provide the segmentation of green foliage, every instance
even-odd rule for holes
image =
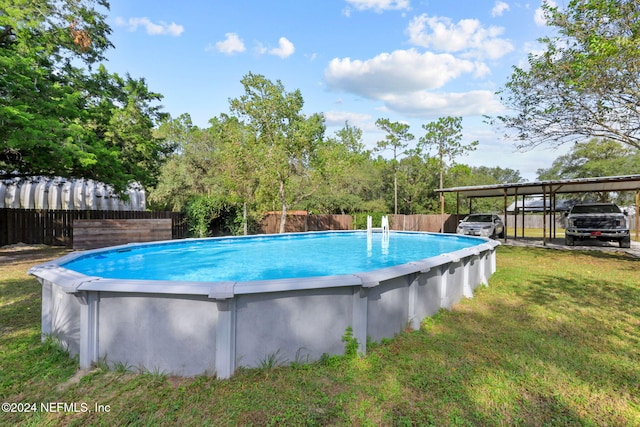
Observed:
[[[437,161],[432,158],[422,158],[415,152],[400,161],[398,165],[398,213],[429,213],[438,211],[437,202],[437,195],[433,190],[439,187]]]
[[[388,214],[383,212],[364,212],[356,215],[355,222],[355,228],[360,230],[367,229],[367,217],[370,216],[372,217],[372,222],[374,227],[379,227],[381,223],[381,218]]]
[[[552,180],[557,179],[569,179],[593,177],[626,175],[637,173],[640,162],[640,150],[628,147],[617,141],[594,139],[576,143],[567,154],[559,156],[552,164],[549,169],[538,169],[538,179]]]
[[[550,168],[538,170],[538,179],[545,180],[551,180],[624,175],[637,173],[640,162],[640,150],[635,148],[626,146],[620,142],[609,140],[601,140],[595,138],[587,141],[575,143],[567,154],[559,156],[552,164]],[[596,194],[584,193],[571,197],[585,200],[614,201],[621,204],[632,203],[634,195],[628,192],[615,193],[604,192]]]
[[[197,196],[190,201],[186,207],[187,219],[189,226],[189,230],[195,237],[209,237],[218,234],[237,234],[237,224],[236,226],[237,211],[236,207],[229,205],[225,199],[211,196]]]
[[[261,360],[259,364],[259,368],[263,370],[268,371],[275,369],[276,367],[285,365],[288,361],[285,357],[280,354],[279,348],[275,353],[268,354],[263,360]]]
[[[160,209],[166,209],[182,211],[190,200],[197,196],[208,195],[213,192],[223,194],[223,191],[217,191],[220,187],[220,170],[218,166],[221,162],[218,157],[216,134],[213,126],[209,129],[201,129],[192,124],[191,117],[186,113],[177,118],[165,120],[155,132],[158,138],[166,140],[166,144],[177,148],[169,156],[162,167],[156,187],[152,189],[148,198],[151,205]]]
[[[314,212],[347,214],[357,212],[363,209],[363,205],[370,196],[366,193],[376,192],[376,178],[379,171],[371,168],[369,152],[365,150],[361,141],[362,131],[346,123],[344,128],[337,132],[335,136],[326,139],[318,148],[313,166],[315,170],[313,177],[315,191],[303,203],[304,209]]]
[[[94,67],[104,58],[104,51],[112,46],[108,39],[111,30],[105,21],[109,5],[103,0],[56,1],[37,0],[33,1],[4,2],[0,16],[0,95],[3,101],[0,105],[0,174],[40,175],[93,178],[113,185],[117,191],[123,191],[129,182],[138,181],[145,186],[154,185],[164,155],[171,149],[152,136],[151,130],[162,116],[158,108],[150,104],[161,99],[161,95],[149,91],[143,79],[122,78],[109,74],[101,64],[93,74]]]
[[[558,145],[591,137],[606,138],[640,149],[640,104],[639,100],[640,68],[640,4],[635,0],[571,0],[563,9],[543,2],[547,23],[558,31],[556,36],[538,40],[545,46],[545,51],[539,54],[530,54],[527,68],[515,67],[509,81],[499,93],[503,102],[513,114],[497,118],[517,140],[516,146],[524,150],[542,144]]]
[[[519,172],[508,168],[494,167],[471,167],[459,164],[450,168],[445,176],[445,187],[451,187],[500,184],[523,182]],[[471,200],[464,196],[460,196],[457,200],[455,193],[447,193],[445,196],[445,212],[456,212],[456,204],[460,213],[468,213],[470,207],[473,212],[489,212],[502,213],[504,210],[504,202],[502,198],[476,198]]]
[[[388,149],[392,150],[393,156],[391,160],[391,166],[393,171],[394,193],[394,214],[398,214],[398,159],[400,155],[406,154],[406,149],[409,141],[411,141],[415,138],[413,134],[409,133],[410,126],[404,123],[392,122],[388,119],[380,119],[376,120],[376,126],[380,129],[386,132],[385,140],[377,142],[376,151],[384,151]]]
[[[327,353],[323,353],[320,358],[319,360],[319,364],[332,368],[339,367],[342,362],[344,358],[344,356],[338,355],[330,355]]]
[[[416,151],[417,155],[424,155],[435,149],[435,157],[439,178],[438,188],[445,188],[445,175],[448,168],[454,165],[456,157],[475,150],[479,141],[473,141],[467,144],[462,144],[462,117],[444,117],[437,120],[438,121],[421,125],[426,132],[420,139]],[[440,211],[447,211],[445,196],[441,192],[440,197]],[[453,212],[452,207],[447,210]]]
[[[235,117],[224,114],[210,120],[210,127],[203,129],[193,126],[188,115],[163,122],[156,132],[169,145],[178,147],[162,168],[158,184],[150,193],[148,200],[153,208],[181,210],[195,197],[213,195],[229,205],[239,207],[246,203],[248,212],[247,224],[249,228],[259,222],[264,212],[282,210],[281,195],[286,194],[286,209],[301,209],[315,213],[354,214],[360,228],[365,228],[367,212],[387,214],[394,211],[394,200],[397,193],[398,214],[439,213],[438,195],[433,190],[440,187],[438,178],[441,162],[421,147],[405,151],[404,157],[396,161],[377,156],[364,149],[361,130],[347,124],[333,136],[323,139],[317,144],[308,160],[294,162],[294,173],[288,176],[282,192],[277,177],[266,166],[266,154],[272,152],[257,141],[258,136],[252,127]],[[443,183],[447,186],[455,186],[517,182],[521,180],[519,173],[507,168],[475,168],[453,164],[443,171]],[[455,196],[447,195],[445,202],[446,212],[455,212],[456,206]],[[482,200],[477,203],[478,208],[494,210],[495,200]],[[243,220],[238,214],[235,229],[242,227]],[[463,210],[467,202],[463,197],[461,201]]]
[[[301,112],[304,102],[300,91],[285,92],[283,84],[279,81],[273,83],[261,75],[249,73],[241,80],[245,91],[244,95],[230,101],[231,111],[244,120],[255,137],[249,154],[253,160],[251,172],[257,178],[261,188],[257,189],[257,195],[268,194],[271,200],[276,193],[280,209],[283,213],[279,232],[284,232],[286,221],[286,211],[292,206],[306,199],[317,190],[311,177],[318,147],[323,141],[324,129],[324,117],[318,113],[307,117]],[[246,157],[237,160],[244,161]]]
[[[420,138],[418,148],[420,152],[428,152],[435,149],[435,157],[440,161],[440,170],[443,172],[448,165],[454,164],[456,158],[468,152],[473,151],[477,148],[478,141],[473,141],[467,144],[462,144],[462,117],[449,117],[440,118],[435,122],[431,122],[427,124],[423,124],[422,128],[426,131],[425,135]]]
[[[353,330],[351,326],[348,326],[341,340],[345,343],[345,351],[344,356],[349,359],[354,358],[358,356],[358,352],[359,344],[357,340],[353,335]]]

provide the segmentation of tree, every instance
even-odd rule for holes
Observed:
[[[439,182],[440,188],[443,188],[443,179],[448,160],[449,164],[454,164],[455,158],[470,151],[474,151],[478,145],[478,141],[473,141],[466,145],[462,143],[462,117],[452,117],[439,118],[437,121],[421,125],[426,132],[419,140],[419,149],[429,152],[432,148],[435,149],[439,172]],[[444,212],[444,198],[443,193],[440,193],[440,198],[441,212]]]
[[[388,119],[379,118],[376,122],[376,126],[387,133],[384,140],[377,143],[376,151],[383,151],[391,148],[393,155],[391,162],[394,179],[394,214],[398,214],[398,184],[397,179],[398,159],[399,155],[404,154],[408,144],[407,142],[413,140],[414,136],[409,131],[410,125],[397,122],[392,122]]]
[[[255,171],[263,189],[268,194],[275,189],[280,203],[281,213],[280,232],[285,232],[287,210],[289,206],[297,203],[313,194],[316,189],[306,187],[303,182],[309,183],[309,166],[313,162],[318,145],[322,142],[324,133],[324,119],[322,115],[316,114],[307,117],[301,112],[304,102],[299,90],[287,93],[280,81],[273,83],[261,75],[249,73],[241,81],[246,93],[239,98],[230,100],[231,110],[242,119],[246,119],[246,124],[254,131],[256,144],[251,154],[256,160],[257,169]]]
[[[537,173],[540,180],[556,180],[634,174],[638,172],[638,165],[640,165],[640,150],[628,147],[619,142],[610,140],[600,140],[595,138],[588,141],[576,143],[568,153],[557,158],[548,169],[539,169]],[[599,201],[610,201],[611,197],[610,193],[602,193],[595,196]],[[624,194],[614,195],[620,203],[628,202]],[[586,193],[580,196],[587,199],[594,198],[594,194]]]
[[[104,23],[104,16],[92,8],[94,1],[68,2],[39,1],[30,2],[3,2],[0,23],[0,96],[3,101],[0,107],[0,169],[6,173],[16,172],[21,174],[56,172],[63,168],[70,169],[95,165],[97,153],[77,141],[85,140],[85,131],[77,124],[81,121],[85,99],[77,88],[85,86],[82,71],[71,64],[74,59],[78,59],[89,66],[103,58],[103,53],[110,45],[106,38],[111,31]],[[99,2],[100,7],[106,2]]]
[[[0,11],[0,97],[4,101],[0,105],[0,176],[56,175],[97,179],[113,185],[117,191],[123,191],[131,180],[151,186],[155,181],[159,165],[168,148],[151,136],[151,129],[163,115],[149,103],[161,100],[161,95],[149,92],[144,81],[110,75],[102,65],[93,73],[94,67],[104,59],[104,52],[112,46],[108,39],[111,31],[101,10],[109,10],[106,0],[35,0],[31,1],[4,1]]]
[[[471,167],[472,174],[477,178],[480,177],[488,177],[480,180],[483,182],[479,182],[478,185],[483,184],[497,184],[518,183],[525,182],[519,171],[508,168],[479,166],[481,167]]]
[[[640,3],[636,0],[570,0],[565,10],[543,4],[547,22],[558,30],[557,36],[540,39],[547,49],[542,54],[529,54],[527,69],[515,67],[510,79],[499,93],[503,102],[513,114],[499,116],[495,122],[501,123],[519,139],[515,146],[523,150],[543,144],[557,145],[592,137],[605,138],[640,149]]]
[[[182,211],[194,197],[205,194],[217,185],[210,175],[217,175],[216,170],[217,160],[214,156],[214,144],[211,140],[210,133],[193,125],[189,114],[183,114],[178,117],[164,120],[155,131],[156,136],[164,140],[176,149],[167,156],[167,160],[162,166],[157,185],[152,189],[147,199],[154,208]]]
[[[254,172],[260,167],[259,161],[261,157],[253,155],[253,150],[256,145],[255,134],[235,117],[230,117],[224,114],[218,119],[210,119],[211,126],[210,131],[214,136],[214,140],[217,141],[219,163],[217,168],[223,181],[222,185],[228,198],[232,204],[238,203],[242,205],[243,215],[242,221],[243,225],[243,234],[248,235],[248,205],[255,203],[255,193],[260,183],[258,177]]]
[[[305,208],[315,212],[344,214],[358,212],[363,206],[365,189],[371,188],[370,181],[371,174],[370,161],[370,152],[366,150],[362,141],[362,130],[351,125],[347,122],[343,128],[336,132],[334,136],[327,138],[319,147],[316,157],[315,165],[321,173],[315,174],[315,178],[321,181],[313,184],[319,190],[306,201]]]
[[[434,212],[437,208],[437,199],[434,199],[434,194],[433,190],[437,185],[437,167],[436,162],[431,159],[423,159],[417,150],[410,150],[407,156],[399,161],[398,166],[398,193],[399,213],[406,214],[413,214]]]
[[[464,165],[457,165],[455,168],[451,168],[445,178],[447,185],[455,187],[462,186],[492,185],[497,184],[518,183],[525,182],[518,171],[508,168],[482,166],[478,167],[471,167]],[[460,208],[466,205],[474,212],[502,212],[504,208],[504,201],[500,198],[473,198],[473,206],[470,199],[463,195],[459,197],[452,193],[447,193],[445,196],[445,205],[451,206],[456,205]]]
[[[151,104],[162,99],[162,94],[150,92],[144,79],[133,79],[127,74],[124,80],[113,74],[121,96],[111,101],[112,105],[121,104],[122,108],[113,108],[104,136],[105,144],[114,150],[121,162],[118,166],[122,176],[114,175],[111,180],[131,181],[135,180],[141,182],[145,186],[152,186],[156,185],[161,166],[168,154],[174,150],[175,146],[171,144],[166,144],[162,138],[153,132],[155,126],[168,116],[160,111],[162,107]]]

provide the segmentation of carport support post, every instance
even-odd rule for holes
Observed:
[[[518,208],[517,204],[518,200],[518,190],[516,186],[515,190],[514,199],[515,203],[514,206],[514,240],[517,240],[517,230],[518,222],[517,224],[518,212]],[[506,221],[506,216],[505,218],[505,223]],[[523,225],[524,228],[524,222],[522,225]]]
[[[522,195],[522,214],[521,212],[522,218],[522,227],[521,236],[523,240],[525,237],[525,195]]]
[[[547,198],[546,187],[545,185],[542,186],[543,194],[543,246],[546,246],[546,232],[547,226],[546,207],[546,202]]]
[[[552,191],[550,195],[550,209],[552,209],[550,212],[550,236],[551,240],[556,238],[556,227],[555,223],[556,217],[555,209],[556,203],[556,196],[555,192]]]
[[[503,234],[505,243],[507,242],[507,238],[508,234],[507,229],[507,207],[508,197],[507,190],[506,187],[503,191],[504,197],[503,195],[504,205],[504,230]]]
[[[640,204],[640,189],[638,189],[637,191],[636,189],[635,206],[635,239],[639,241],[640,225],[640,212],[639,208]]]

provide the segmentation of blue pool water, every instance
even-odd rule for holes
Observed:
[[[94,251],[63,264],[63,267],[86,275],[117,279],[161,280],[214,282],[219,281],[249,281],[351,274],[375,270],[407,263],[481,244],[485,240],[466,236],[419,233],[390,233],[388,241],[384,241],[382,233],[373,233],[369,242],[366,232],[321,232],[298,234],[185,240],[167,243],[137,245]]]

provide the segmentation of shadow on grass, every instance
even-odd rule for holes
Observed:
[[[393,409],[395,423],[432,424],[434,419],[452,425],[598,425],[633,426],[640,421],[640,287],[630,277],[605,279],[604,275],[594,275],[593,280],[583,278],[570,279],[559,269],[557,275],[531,273],[531,280],[479,289],[475,300],[463,301],[450,312],[441,312],[434,318],[425,320],[423,330],[398,337],[388,348],[382,347],[377,351],[384,355],[391,353],[398,359],[398,380],[421,397]],[[612,254],[579,254],[587,264],[595,260],[615,261],[617,266],[630,271],[639,262]]]
[[[38,310],[40,306],[41,290],[37,281],[32,278],[25,277],[25,279],[8,281],[4,280],[0,281],[0,301],[4,301],[0,304],[0,328],[4,334],[24,329],[29,329],[40,326],[40,314]]]
[[[14,261],[2,262],[0,285],[0,397],[6,398],[12,395],[22,395],[32,387],[33,396],[37,395],[42,384],[56,384],[56,379],[71,376],[77,367],[77,363],[53,341],[41,342],[41,287],[37,280],[27,275],[27,271],[31,266],[63,254],[67,250],[56,248],[51,248],[17,251],[3,248],[0,254],[6,257],[11,256]]]

